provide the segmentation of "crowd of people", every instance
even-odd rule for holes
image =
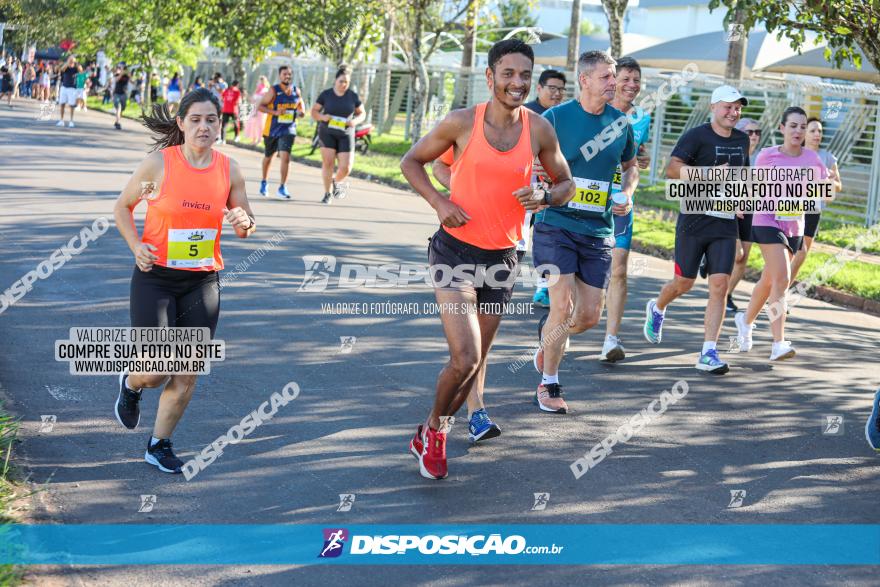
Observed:
[[[648,168],[651,116],[635,103],[642,89],[642,68],[633,58],[614,59],[602,51],[581,54],[576,69],[577,98],[567,99],[567,75],[557,70],[542,71],[530,102],[534,55],[530,46],[512,38],[496,43],[488,53],[489,101],[449,113],[404,155],[400,167],[409,184],[436,212],[439,227],[429,241],[428,259],[440,308],[472,308],[440,313],[450,357],[438,378],[431,409],[408,443],[423,477],[439,480],[447,476],[446,437],[458,410],[467,403],[468,437],[475,443],[501,436],[501,427],[490,418],[483,396],[489,354],[512,294],[519,264],[531,250],[534,265],[556,267],[556,273],[538,284],[532,301],[549,309],[537,323],[537,342],[533,358],[537,376],[532,399],[542,413],[569,414],[559,371],[572,337],[597,327],[604,311],[607,317],[600,360],[611,363],[627,360],[620,331],[628,293],[627,275],[641,169]],[[131,294],[132,327],[185,326],[216,328],[219,312],[220,233],[226,220],[241,239],[250,236],[257,226],[237,163],[213,147],[224,142],[231,121],[235,140],[263,141],[264,152],[259,194],[268,198],[272,158],[281,160],[275,198],[292,199],[286,184],[297,119],[309,115],[318,125],[325,205],[345,196],[344,182],[353,167],[354,128],[367,117],[361,99],[351,88],[351,69],[341,65],[332,84],[308,107],[289,66],[281,66],[274,85],[261,75],[251,96],[217,72],[206,82],[197,76],[187,88],[178,73],[149,86],[165,99],[143,118],[156,140],[156,149],[134,173],[116,203],[116,222],[134,257]],[[733,313],[740,353],[752,350],[754,323],[768,303],[783,310],[768,313],[772,342],[767,360],[777,362],[796,357],[794,345],[785,339],[786,295],[817,232],[820,214],[712,213],[678,216],[675,234],[674,275],[646,305],[642,334],[649,344],[660,344],[670,305],[693,288],[700,275],[707,280],[709,293],[694,368],[718,376],[730,371],[717,346],[725,314]],[[711,93],[710,120],[681,134],[664,170],[668,179],[680,179],[684,167],[807,167],[833,182],[835,192],[843,189],[835,156],[821,148],[824,124],[796,105],[787,108],[774,128],[764,128],[754,119],[741,116],[750,99],[733,86],[722,84]],[[163,388],[145,460],[165,472],[180,473],[183,463],[172,451],[171,436],[190,399],[197,378],[191,375],[158,376],[122,373],[115,417],[129,430],[139,426],[142,389]],[[743,311],[733,297],[754,243],[759,247],[766,266]],[[73,112],[84,68],[71,56],[58,68],[62,124],[65,105]],[[121,64],[105,83],[105,95],[117,108],[116,128],[136,82]],[[149,214],[140,236],[131,213],[142,200],[143,184],[161,186],[162,204],[146,198]],[[211,235],[208,244],[183,249],[168,244],[194,230]],[[878,398],[866,431],[871,446],[880,451],[880,402]],[[765,132],[778,132],[782,143],[759,149]],[[495,281],[478,280],[475,267],[489,267]],[[603,146],[588,157],[583,146],[601,137]],[[428,175],[428,168],[449,193],[440,193]],[[451,282],[439,267],[473,268],[453,272]],[[168,204],[187,197],[187,208]]]

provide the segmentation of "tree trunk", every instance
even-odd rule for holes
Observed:
[[[421,138],[423,116],[428,84],[427,74],[423,60],[421,42],[423,30],[423,20],[426,4],[423,0],[415,4],[415,9],[413,33],[413,47],[410,71],[411,75],[412,109],[412,117],[410,137],[413,144]]]
[[[743,14],[741,10],[736,10],[728,29],[729,48],[725,74],[725,78],[729,81],[738,81],[743,78],[745,69],[745,61],[748,31],[743,30]]]
[[[627,0],[603,0],[603,7],[606,13],[609,29],[609,33],[611,44],[611,54],[614,59],[618,59],[622,54],[623,18],[627,4]]]
[[[239,56],[231,55],[231,65],[233,73],[233,80],[229,81],[238,80],[239,82],[239,88],[245,93],[247,93],[247,78],[246,80],[247,73],[244,66],[244,60]]]
[[[470,72],[458,77],[455,90],[455,95],[453,101],[453,108],[465,108],[469,100],[469,89],[473,82],[476,51],[476,32],[478,21],[478,16],[479,0],[473,0],[468,8],[465,23],[465,32],[463,42],[463,46],[461,67]]]
[[[581,15],[581,0],[573,0],[571,18],[566,67],[568,71],[575,71],[575,77],[577,77],[576,67],[580,51],[579,43],[580,37]]]
[[[152,109],[151,90],[151,86],[152,76],[154,69],[152,55],[148,54],[147,60],[146,79],[142,87],[142,113],[146,112],[150,113]]]
[[[391,5],[385,17],[385,27],[383,39],[381,47],[381,65],[379,70],[380,76],[376,81],[379,85],[380,90],[379,101],[379,121],[382,125],[388,116],[389,101],[390,97],[391,73],[390,67],[392,52],[392,42],[394,31],[394,19],[395,17],[393,5]]]

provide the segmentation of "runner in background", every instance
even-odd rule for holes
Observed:
[[[627,216],[613,216],[615,243],[612,253],[611,275],[606,296],[606,336],[600,356],[600,360],[613,363],[625,359],[625,350],[619,339],[619,331],[627,299],[627,280],[628,262],[632,239],[634,220],[634,205]],[[622,57],[617,64],[615,97],[609,104],[626,115],[633,132],[633,137],[637,150],[637,160],[639,169],[647,169],[651,163],[645,145],[650,137],[651,115],[641,108],[633,105],[641,90],[641,70],[637,61],[629,57]],[[619,164],[612,182],[611,198],[617,204],[626,202],[621,192],[621,181],[622,171]]]
[[[568,170],[549,123],[522,106],[530,88],[534,57],[532,48],[515,38],[497,42],[489,51],[486,77],[491,97],[488,102],[452,112],[406,153],[400,167],[412,187],[434,208],[441,225],[430,241],[428,254],[436,297],[449,349],[450,358],[438,377],[433,407],[424,424],[420,424],[410,443],[410,452],[419,459],[420,475],[434,480],[447,477],[446,439],[453,417],[472,391],[483,389],[488,355],[503,314],[503,306],[509,302],[517,271],[516,243],[520,238],[525,211],[549,204],[564,204],[572,195],[573,187]],[[423,166],[444,154],[451,146],[454,150],[449,198],[436,191]],[[536,153],[555,182],[551,191],[537,190],[531,185],[532,165]],[[483,265],[494,282],[480,283],[473,268],[470,273],[452,270]]]
[[[823,122],[819,119],[811,116],[807,123],[807,129],[804,146],[808,149],[817,153],[828,172],[828,177],[833,181],[835,194],[842,192],[842,184],[837,159],[830,151],[820,148],[823,137]],[[793,285],[800,270],[811,248],[818,231],[818,227],[821,219],[821,214],[810,214],[805,217],[804,236],[804,243],[800,250],[795,254],[791,267],[791,282],[789,287]]]
[[[60,118],[56,126],[63,127],[65,107],[69,107],[70,113],[68,127],[71,128],[75,127],[74,120],[74,111],[77,104],[78,94],[76,87],[77,64],[74,56],[70,55],[60,69],[61,81],[61,86],[58,101],[61,105],[60,112]]]
[[[177,117],[171,114],[166,104],[154,104],[152,115],[144,116],[144,124],[155,136],[155,150],[138,167],[117,200],[114,211],[116,225],[134,256],[135,263],[130,286],[131,327],[208,327],[213,339],[219,317],[220,299],[218,272],[223,269],[220,240],[224,220],[230,223],[238,237],[247,238],[255,229],[255,222],[247,200],[244,178],[237,163],[212,148],[220,129],[220,104],[208,90],[200,89],[189,93],[182,99]],[[166,473],[181,473],[183,462],[173,453],[171,437],[192,397],[197,376],[184,374],[169,375],[122,372],[119,378],[119,393],[115,407],[116,419],[127,429],[136,429],[140,420],[140,401],[143,388],[163,387],[152,435],[146,444],[145,461]],[[138,235],[132,212],[142,199],[147,199],[147,212],[142,234]]]
[[[633,131],[625,114],[607,104],[614,98],[616,89],[615,60],[603,51],[587,51],[580,55],[577,65],[579,97],[548,110],[543,114],[555,131],[563,155],[569,164],[576,188],[574,197],[563,205],[550,207],[536,215],[534,231],[534,258],[537,265],[556,266],[560,274],[558,280],[550,286],[550,311],[538,323],[539,346],[534,356],[534,366],[542,377],[533,397],[541,412],[564,414],[568,412],[560,381],[559,368],[564,356],[566,342],[570,335],[582,333],[596,326],[600,320],[604,295],[610,275],[614,242],[614,216],[627,216],[631,209],[631,199],[639,180]],[[622,168],[621,189],[626,198],[615,204],[609,195],[618,165]]]
[[[548,109],[560,104],[565,97],[565,88],[567,80],[563,72],[551,69],[542,72],[539,78],[536,94],[536,99],[523,105],[538,114],[542,114]],[[545,276],[539,276],[532,302],[539,307],[549,308],[550,303],[547,281]],[[519,246],[528,249],[528,243],[531,239],[532,226],[534,225],[534,216],[531,212],[527,212],[526,221],[529,225]],[[540,162],[536,160],[533,166],[533,184],[540,180],[544,175]]]
[[[289,200],[291,197],[286,187],[289,167],[290,155],[296,134],[296,117],[304,115],[304,106],[299,89],[292,82],[292,72],[289,66],[283,64],[278,70],[279,82],[267,91],[259,105],[259,111],[268,115],[263,131],[264,143],[264,156],[262,164],[262,178],[259,191],[262,196],[268,196],[268,186],[267,179],[272,158],[277,151],[280,157],[280,183],[276,193],[277,198]]]
[[[178,107],[182,96],[181,87],[181,81],[179,73],[176,70],[169,81],[167,86],[166,101],[169,105],[170,112],[174,113]]]
[[[739,310],[733,299],[733,292],[743,276],[746,269],[752,244],[751,239],[751,229],[753,218],[753,214],[743,214],[743,218],[737,218],[738,232],[736,255],[728,289],[726,304],[726,312],[735,314]],[[746,133],[749,139],[749,154],[750,166],[754,166],[758,152],[757,148],[761,140],[762,130],[757,122],[750,118],[742,118],[737,124],[736,129]]]
[[[351,172],[354,160],[355,132],[356,126],[366,118],[366,114],[358,94],[350,89],[351,77],[351,69],[346,65],[340,65],[336,73],[333,87],[326,89],[320,93],[311,110],[311,116],[318,124],[318,133],[321,146],[322,164],[322,179],[325,194],[321,202],[329,205],[332,198],[345,198],[346,190],[342,183]],[[334,164],[336,164],[336,171],[334,176]]]
[[[786,295],[791,279],[791,261],[801,247],[804,233],[804,213],[778,212],[774,213],[756,212],[753,219],[752,240],[759,244],[765,264],[759,282],[755,285],[747,310],[735,314],[740,352],[748,352],[752,346],[752,331],[755,319],[768,301],[771,307],[768,311],[773,341],[769,360],[773,362],[785,360],[796,356],[795,348],[785,339]],[[757,158],[755,167],[783,167],[814,168],[818,179],[828,178],[827,170],[816,152],[802,147],[807,130],[807,114],[801,107],[791,106],[784,111],[779,129],[783,137],[783,145],[762,149]]]
[[[665,284],[657,298],[647,301],[643,332],[647,341],[658,345],[662,339],[662,330],[668,305],[692,289],[699,270],[701,259],[706,258],[709,286],[709,299],[706,305],[704,324],[704,341],[695,369],[715,374],[723,374],[729,372],[729,365],[718,357],[717,345],[726,307],[725,300],[736,253],[736,241],[738,234],[737,215],[724,212],[708,212],[704,214],[678,214],[675,241],[675,274],[673,279]],[[710,98],[711,121],[693,128],[681,136],[671,154],[666,173],[669,179],[680,179],[682,167],[749,166],[749,141],[747,135],[735,128],[741,116],[741,109],[749,103],[735,87],[723,84],[714,90]]]
[[[234,137],[234,142],[239,142],[240,123],[239,120],[239,109],[242,98],[242,94],[240,89],[238,80],[233,80],[230,86],[223,91],[222,98],[221,144],[226,144],[226,126],[230,119],[233,123]]]
[[[113,87],[113,94],[112,99],[115,112],[115,119],[114,126],[117,130],[121,130],[121,124],[122,114],[127,107],[128,93],[127,89],[130,81],[130,77],[126,69],[122,67],[117,67],[115,76],[112,83]]]

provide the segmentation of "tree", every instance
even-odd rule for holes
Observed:
[[[291,5],[281,30],[280,41],[289,45],[295,50],[303,50],[310,49],[336,63],[359,61],[362,55],[372,50],[381,41],[385,27],[384,18],[388,11],[387,3],[382,0],[325,0],[321,2],[296,3]]]
[[[410,73],[412,98],[412,115],[410,133],[413,143],[421,138],[422,127],[427,101],[429,80],[425,63],[441,41],[441,33],[445,32],[466,13],[474,0],[413,0],[409,2],[401,2],[395,13],[399,19],[397,25],[399,32],[398,39],[403,50],[403,57]],[[428,43],[424,43],[425,36],[433,32]]]
[[[613,58],[618,59],[622,54],[623,20],[628,2],[628,0],[602,0],[602,4],[607,17],[609,26],[608,28],[611,44],[611,54]]]
[[[580,51],[580,35],[570,34],[568,40],[567,57],[566,66],[568,70],[574,71],[577,78],[576,69]],[[581,0],[573,0],[572,7],[569,31],[581,30]]]
[[[710,0],[709,7],[711,11],[723,5],[728,9],[724,20],[726,25],[732,22],[737,11],[742,11],[744,30],[749,30],[762,20],[768,33],[776,33],[778,38],[786,37],[794,50],[801,50],[806,44],[806,32],[818,33],[818,42],[827,42],[825,57],[837,67],[848,61],[861,68],[861,59],[856,49],[860,47],[873,66],[880,70],[880,0],[801,0],[797,2],[778,0]]]
[[[589,20],[582,20],[580,24],[580,36],[588,36],[603,33],[605,29]],[[569,37],[570,26],[566,26],[561,33],[564,37]]]
[[[728,29],[728,35],[729,47],[725,75],[726,80],[737,81],[742,79],[744,73],[746,52],[748,40],[748,32],[742,24],[743,14],[741,10],[736,10]]]
[[[234,78],[239,80],[242,88],[247,88],[245,61],[260,61],[268,48],[277,43],[280,29],[284,25],[288,12],[281,5],[270,0],[203,0],[200,16],[206,31],[210,31],[210,41],[212,45],[226,49],[230,58]]]

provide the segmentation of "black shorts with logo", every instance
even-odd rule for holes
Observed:
[[[675,274],[690,279],[696,279],[701,261],[705,254],[707,265],[707,273],[711,275],[717,273],[730,275],[734,265],[736,250],[736,237],[697,236],[678,231],[675,240],[674,258],[675,264]]]
[[[488,250],[477,247],[453,237],[441,227],[430,239],[428,250],[429,271],[436,288],[475,293],[479,313],[487,314],[500,314],[504,312],[503,308],[511,299],[515,282],[518,275],[518,261],[515,247],[498,250]]]
[[[280,136],[264,136],[264,151],[265,157],[270,157],[277,152],[285,152],[289,154],[291,152],[296,134],[287,134]]]

